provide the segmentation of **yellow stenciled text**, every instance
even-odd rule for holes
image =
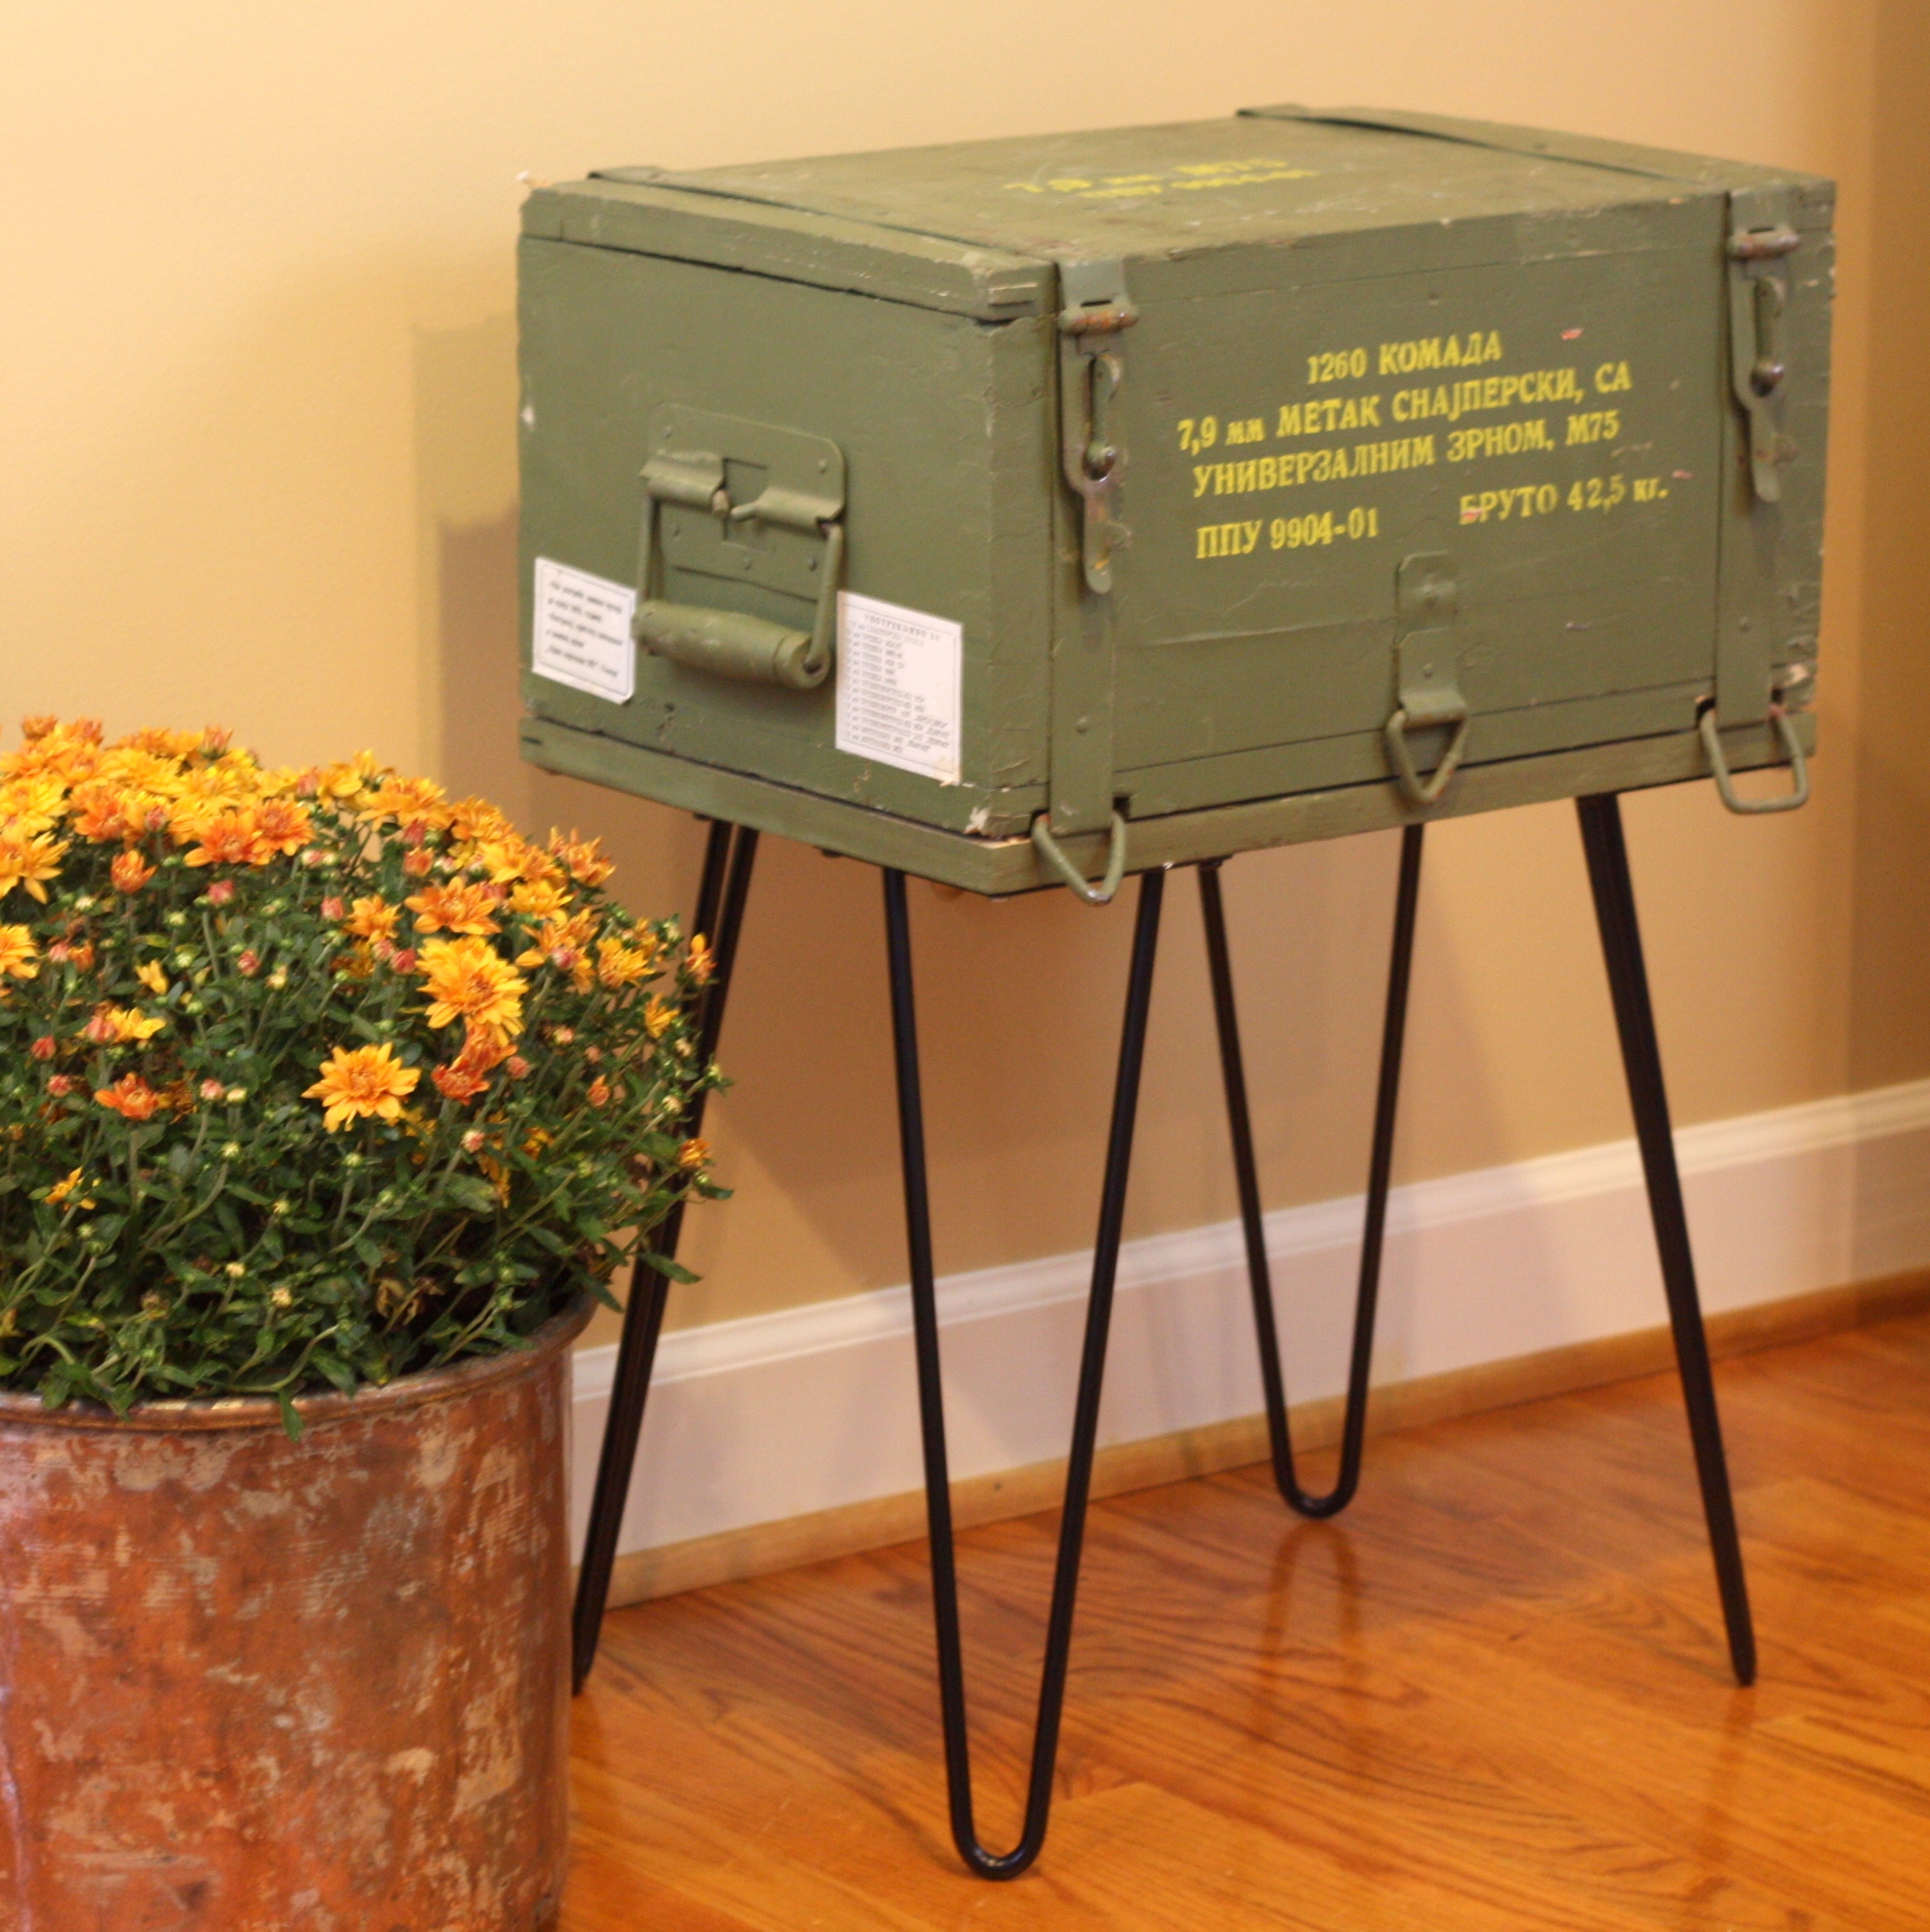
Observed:
[[[1196,560],[1250,554],[1257,547],[1262,527],[1261,518],[1196,526]]]
[[[1438,460],[1434,436],[1428,435],[1310,450],[1236,461],[1195,464],[1192,470],[1195,497],[1239,495],[1378,475],[1434,465]]]
[[[1376,371],[1382,375],[1411,374],[1426,370],[1474,366],[1502,360],[1503,350],[1498,331],[1474,331],[1464,336],[1452,335],[1380,344]]]

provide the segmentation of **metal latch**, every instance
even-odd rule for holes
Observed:
[[[1062,262],[1059,269],[1062,307],[1059,318],[1062,464],[1066,481],[1083,500],[1082,561],[1085,584],[1094,594],[1105,594],[1112,589],[1111,552],[1128,534],[1112,517],[1113,500],[1123,454],[1110,439],[1110,407],[1124,379],[1118,337],[1139,319],[1127,295],[1123,263],[1117,259]]]
[[[1427,807],[1439,800],[1466,753],[1470,710],[1456,681],[1458,663],[1454,627],[1458,589],[1452,559],[1444,553],[1420,553],[1403,559],[1397,572],[1396,706],[1383,730],[1391,764],[1404,794],[1417,807]],[[1410,730],[1452,726],[1452,736],[1434,771],[1424,778],[1418,773],[1407,738]]]
[[[1802,237],[1790,220],[1794,192],[1784,186],[1737,192],[1730,197],[1733,229],[1728,239],[1731,378],[1733,393],[1749,424],[1751,486],[1762,502],[1780,500],[1779,466],[1790,460],[1795,448],[1780,428],[1781,392],[1788,372],[1781,350],[1781,318],[1788,301],[1788,281],[1781,265],[1801,245]]]
[[[844,547],[844,465],[841,451],[826,439],[670,405],[655,413],[649,429],[651,453],[643,468],[644,498],[633,637],[642,649],[713,673],[807,690],[822,684],[832,666]],[[808,632],[734,608],[667,602],[658,595],[666,563],[683,571],[813,601],[815,618]]]

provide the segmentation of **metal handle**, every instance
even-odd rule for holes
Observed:
[[[1719,795],[1729,811],[1743,816],[1794,811],[1808,802],[1809,783],[1806,758],[1792,722],[1782,704],[1771,706],[1769,714],[1787,753],[1792,776],[1792,791],[1788,795],[1752,800],[1741,798],[1734,789],[1730,773],[1723,753],[1713,706],[1702,710],[1698,728]]]
[[[1413,804],[1424,808],[1438,801],[1464,757],[1470,720],[1465,711],[1455,722],[1454,735],[1442,759],[1433,773],[1423,780],[1415,767],[1406,737],[1409,720],[1406,707],[1397,707],[1384,728],[1385,741],[1400,788]],[[1425,724],[1446,723],[1449,719],[1424,720]]]
[[[673,487],[662,488],[647,475],[640,572],[640,598],[632,623],[632,635],[640,648],[683,664],[716,674],[807,691],[822,684],[832,666],[837,594],[841,582],[845,533],[841,520],[805,516],[786,493],[768,490],[750,503],[733,506],[720,490],[696,500]],[[826,545],[813,627],[808,634],[745,613],[665,602],[651,596],[657,575],[659,496],[714,511],[735,522],[758,518],[822,533]]]
[[[1103,878],[1096,887],[1087,880],[1071,861],[1050,831],[1048,814],[1042,813],[1032,822],[1031,837],[1036,849],[1060,875],[1067,886],[1087,904],[1096,905],[1109,903],[1116,894],[1124,873],[1127,840],[1127,824],[1117,811],[1112,813],[1108,863]]]

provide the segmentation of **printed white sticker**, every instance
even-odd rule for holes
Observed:
[[[634,589],[539,556],[535,562],[532,669],[539,676],[621,704],[634,695],[637,648],[630,631],[637,598]]]
[[[839,597],[835,746],[838,749],[956,785],[961,778],[962,627],[958,623],[856,594],[842,591]]]

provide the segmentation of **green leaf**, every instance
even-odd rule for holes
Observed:
[[[471,1213],[493,1214],[500,1205],[495,1188],[479,1176],[457,1174],[449,1176],[442,1185],[445,1196]]]

